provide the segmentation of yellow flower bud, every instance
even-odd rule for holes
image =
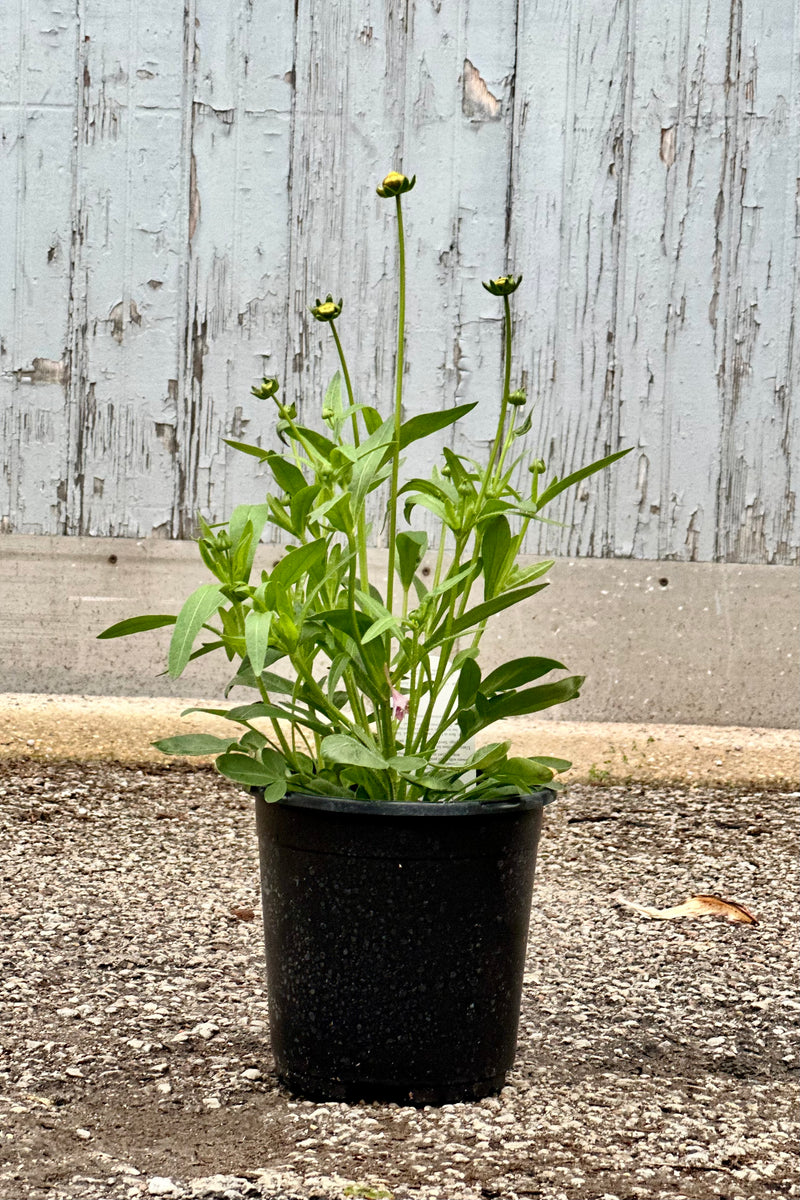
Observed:
[[[396,197],[409,191],[414,187],[416,180],[416,175],[409,180],[407,176],[396,171],[391,171],[384,179],[382,183],[376,190],[378,195],[383,198]]]
[[[482,282],[482,286],[493,295],[498,296],[507,296],[513,293],[519,286],[522,280],[523,276],[505,275],[486,282]]]
[[[343,305],[343,301],[341,298],[338,303],[334,301],[332,295],[329,293],[324,301],[320,301],[318,297],[315,304],[310,310],[315,319],[321,322],[329,322],[335,320],[340,315]]]

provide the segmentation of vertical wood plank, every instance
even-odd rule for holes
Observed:
[[[789,432],[800,373],[792,344],[798,261],[795,224],[799,182],[798,121],[800,114],[800,15],[796,5],[762,7],[744,0],[731,0],[726,62],[726,126],[718,194],[720,261],[720,303],[717,316],[718,390],[722,417],[720,467],[717,495],[715,560],[737,562],[785,562],[791,545],[797,546],[798,519]]]
[[[522,8],[518,53],[518,118],[514,152],[515,184],[511,221],[515,266],[534,282],[532,309],[527,309],[527,293],[520,293],[518,307],[525,314],[519,324],[523,366],[538,395],[530,445],[542,453],[550,470],[562,475],[619,447],[619,322],[623,299],[625,246],[624,233],[630,171],[630,106],[635,51],[634,0],[623,0],[612,8],[538,0]],[[565,494],[547,513],[565,527],[539,526],[530,539],[530,550],[603,557],[614,554],[614,530],[609,520],[616,486],[613,477],[603,476]],[[553,128],[561,130],[563,148],[553,145]]]
[[[0,212],[2,216],[3,250],[0,254],[0,444],[4,449],[0,479],[0,530],[22,533],[61,532],[68,453],[65,394],[69,373],[67,342],[69,280],[73,235],[71,220],[74,168],[73,143],[76,18],[55,0],[12,0],[3,6],[0,29],[4,66],[0,78]]]
[[[288,194],[294,50],[294,10],[289,0],[263,7],[239,0],[223,9],[209,0],[197,0],[195,11],[196,34],[189,123],[190,171],[189,253],[187,267],[184,368],[180,387],[178,426],[179,486],[176,507],[177,534],[185,537],[194,529],[197,510],[218,520],[236,503],[250,500],[258,489],[259,466],[223,445],[223,437],[243,438],[270,445],[275,409],[248,395],[263,374],[279,374],[285,340],[288,285]]]
[[[135,0],[113,10],[98,0],[84,0],[80,43],[82,74],[79,96],[78,179],[74,218],[79,234],[72,295],[72,367],[70,384],[71,472],[67,518],[67,532],[136,536],[171,532],[174,419],[171,414],[177,377],[178,278],[187,213],[180,179],[182,2],[170,0],[144,15]]]

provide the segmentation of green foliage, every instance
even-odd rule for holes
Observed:
[[[388,415],[356,400],[337,326],[343,302],[317,300],[312,316],[330,329],[339,360],[316,419],[304,397],[308,425],[299,423],[297,406],[282,397],[277,379],[266,379],[252,390],[257,403],[275,404],[276,449],[228,439],[226,445],[263,463],[273,482],[263,502],[237,505],[226,524],[212,526],[200,517],[199,553],[214,580],[194,590],[176,616],[142,616],[120,622],[98,635],[108,639],[174,625],[168,656],[169,675],[176,679],[193,659],[221,649],[235,666],[229,687],[250,689],[254,703],[204,710],[236,726],[231,738],[205,734],[177,736],[154,743],[167,754],[215,755],[218,771],[243,786],[261,788],[271,803],[293,790],[374,800],[488,800],[550,787],[570,763],[558,758],[509,756],[509,740],[472,749],[474,735],[506,718],[537,712],[577,697],[583,680],[552,658],[525,655],[483,673],[478,659],[488,622],[518,604],[531,605],[553,561],[520,564],[526,532],[557,496],[623,457],[623,449],[548,483],[546,462],[523,448],[533,422],[524,387],[511,389],[512,300],[522,276],[502,275],[483,285],[502,302],[505,339],[503,378],[495,433],[485,461],[477,462],[447,445],[429,475],[399,481],[400,454],[463,419],[477,406],[473,403],[421,412],[402,421],[405,290],[405,260],[401,200],[414,182],[393,171],[378,193],[396,199],[399,311],[394,407]],[[367,547],[375,492],[386,489],[389,569],[385,595],[370,580]],[[287,548],[277,564],[253,578],[256,549],[267,525],[283,532]],[[432,514],[439,534],[435,569],[422,568],[429,537],[423,529],[396,529],[400,514],[410,523],[419,507]]]

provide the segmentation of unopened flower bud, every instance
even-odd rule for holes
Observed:
[[[341,313],[343,305],[343,300],[341,299],[337,302],[334,301],[332,296],[329,292],[324,302],[317,298],[315,305],[310,308],[310,310],[315,319],[321,322],[329,322],[335,320]]]
[[[382,198],[386,198],[398,196],[409,191],[414,187],[416,180],[415,174],[410,180],[403,174],[392,170],[384,179],[382,183],[376,190],[378,195]]]
[[[268,378],[264,377],[260,386],[253,386],[251,390],[253,395],[260,399],[265,399],[274,397],[279,389],[279,384],[277,378]]]
[[[513,391],[509,394],[508,401],[511,405],[518,406],[523,406],[527,400],[527,394],[525,388],[520,388]]]
[[[528,468],[528,469],[531,474],[537,475],[543,473],[546,469],[546,465],[543,459],[539,458],[532,460]]]
[[[498,296],[507,296],[513,293],[519,286],[522,280],[523,276],[505,275],[486,282],[482,282],[482,286],[493,295]]]
[[[232,543],[229,534],[223,530],[216,535],[216,548],[221,551],[226,551],[231,549]]]

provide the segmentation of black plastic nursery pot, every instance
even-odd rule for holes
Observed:
[[[477,1099],[500,1089],[514,1060],[535,863],[544,806],[554,795],[547,791],[497,801],[448,804],[373,802],[295,794],[270,805],[256,792],[271,1037],[278,1075],[292,1092],[314,1099],[344,1100],[369,1099],[424,1105]]]

